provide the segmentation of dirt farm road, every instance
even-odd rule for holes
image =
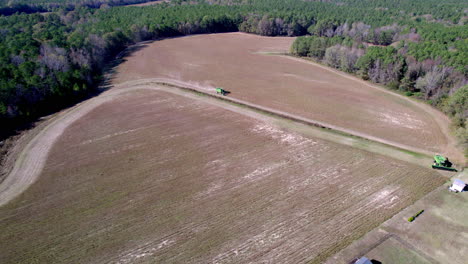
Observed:
[[[335,140],[347,144],[352,144],[354,136],[367,140],[364,149],[373,152],[382,149],[382,144],[386,146],[382,154],[407,160],[411,163],[411,157],[421,156],[412,163],[427,164],[419,162],[423,160],[430,162],[430,153],[424,150],[389,141],[347,129],[289,114],[236,99],[216,95],[213,88],[207,87],[201,87],[180,81],[158,78],[160,79],[143,79],[119,84],[97,96],[59,113],[48,122],[50,123],[30,141],[18,156],[12,170],[0,185],[0,206],[3,206],[26,190],[39,176],[47,159],[48,154],[54,144],[68,126],[98,106],[113,99],[121,94],[140,89],[147,89],[162,90],[199,100],[248,116],[277,123],[278,120],[288,120],[289,124],[293,123],[325,128],[343,133],[348,135],[341,135],[334,133]],[[317,134],[332,134],[323,130]],[[192,91],[206,95],[201,97]],[[407,151],[415,152],[416,155],[407,153]]]

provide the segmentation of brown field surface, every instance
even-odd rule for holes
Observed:
[[[347,245],[444,182],[445,178],[435,171],[368,152],[285,130],[255,118],[230,111],[208,103],[161,90],[142,90],[124,93],[98,106],[69,125],[53,146],[38,180],[15,200],[0,208],[0,263],[231,263],[266,262],[285,263],[320,262]]]
[[[468,253],[468,211],[465,207],[468,203],[468,192],[454,193],[448,191],[447,187],[451,184],[451,180],[394,216],[375,229],[334,256],[327,260],[326,264],[348,264],[353,257],[364,255],[384,263],[412,263],[416,264],[435,263],[443,263],[464,264],[468,263],[467,259]],[[468,182],[468,171],[464,170],[453,177]],[[425,211],[411,223],[406,220],[420,210]]]
[[[215,87],[222,87],[231,92],[228,96],[281,111],[323,122],[336,126],[430,152],[441,152],[461,161],[462,157],[452,146],[451,138],[447,135],[449,120],[440,113],[430,107],[371,85],[355,78],[307,61],[285,56],[271,55],[280,52],[287,52],[294,38],[281,37],[273,38],[237,33],[202,35],[164,40],[146,44],[126,59],[117,69],[118,73],[113,81],[116,84],[147,78],[163,78],[177,80],[197,86],[206,92],[213,92]]]

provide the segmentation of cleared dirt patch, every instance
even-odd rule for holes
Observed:
[[[335,72],[304,61],[281,56],[264,54],[270,52],[287,52],[294,38],[270,38],[238,33],[203,35],[164,40],[148,44],[128,58],[118,69],[114,84],[145,78],[163,78],[174,79],[197,85],[207,91],[213,91],[214,87],[220,86],[231,92],[229,96],[279,110],[361,132],[395,142],[436,152],[453,153],[448,147],[449,141],[443,130],[448,126],[448,119],[444,118],[438,123],[433,117],[434,113],[422,108],[410,100],[374,88],[365,83],[341,75]]]
[[[132,263],[136,262],[217,263],[274,261],[279,263],[318,262],[331,255],[446,180],[434,171],[381,156],[279,129],[273,125],[204,103],[161,91],[132,91],[99,106],[69,126],[52,149],[39,180],[16,200],[0,208],[1,263],[62,262],[75,263],[94,262]]]

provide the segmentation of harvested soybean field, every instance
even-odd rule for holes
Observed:
[[[260,262],[293,263],[320,263],[447,180],[435,171],[368,152],[284,130],[263,120],[233,112],[201,100],[194,100],[162,89],[130,91],[98,106],[68,126],[53,146],[38,180],[15,200],[0,208],[1,263],[237,263]]]
[[[368,83],[311,62],[278,54],[287,52],[295,38],[279,37],[271,38],[239,33],[201,35],[163,40],[141,45],[116,70],[114,84],[121,84],[129,81],[152,78],[162,78],[184,82],[197,87],[206,92],[214,92],[214,87],[222,87],[230,92],[229,97],[242,100],[354,131],[367,135],[429,152],[439,152],[463,161],[463,156],[455,149],[453,141],[448,133],[449,119],[430,107],[376,87]]]

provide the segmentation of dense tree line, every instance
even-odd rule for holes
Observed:
[[[456,136],[459,138],[463,148],[465,149],[465,156],[468,156],[468,117],[467,119],[468,111],[468,85],[465,85],[451,94],[450,96],[445,96],[445,99],[441,105],[443,110],[452,118]]]
[[[461,0],[446,0],[442,1],[438,0],[414,0],[408,1],[404,0],[400,1],[376,0],[324,0],[326,1],[335,3],[341,5],[369,9],[381,9],[394,10],[396,11],[412,17],[427,19],[434,21],[444,22],[456,24],[463,20],[466,10],[466,3]]]
[[[25,13],[29,14],[33,13],[42,12],[54,11],[59,9],[71,11],[78,7],[99,8],[101,7],[118,6],[136,4],[148,2],[154,0],[43,0],[39,1],[35,0],[0,0],[0,15],[8,16],[17,13]]]
[[[92,93],[99,83],[104,65],[127,46],[140,41],[193,34],[239,31],[269,36],[283,35],[288,36],[311,35],[297,39],[292,48],[293,53],[325,61],[329,65],[422,97],[440,106],[449,104],[452,97],[466,81],[467,69],[467,26],[447,24],[448,20],[459,24],[466,4],[460,0],[441,1],[429,0],[435,7],[428,4],[418,9],[414,2],[422,4],[422,0],[412,1],[365,0],[369,5],[365,5],[359,0],[330,1],[270,0],[210,0],[188,1],[179,0],[148,7],[111,7],[123,3],[129,3],[134,0],[97,0],[39,1],[21,0],[2,5],[25,4],[31,7],[36,3],[47,3],[46,9],[53,11],[46,14],[16,14],[0,17],[0,120],[4,130],[8,121],[33,118],[68,105]],[[454,116],[466,118],[466,112],[461,114],[456,106]],[[427,14],[441,21],[428,22]]]

